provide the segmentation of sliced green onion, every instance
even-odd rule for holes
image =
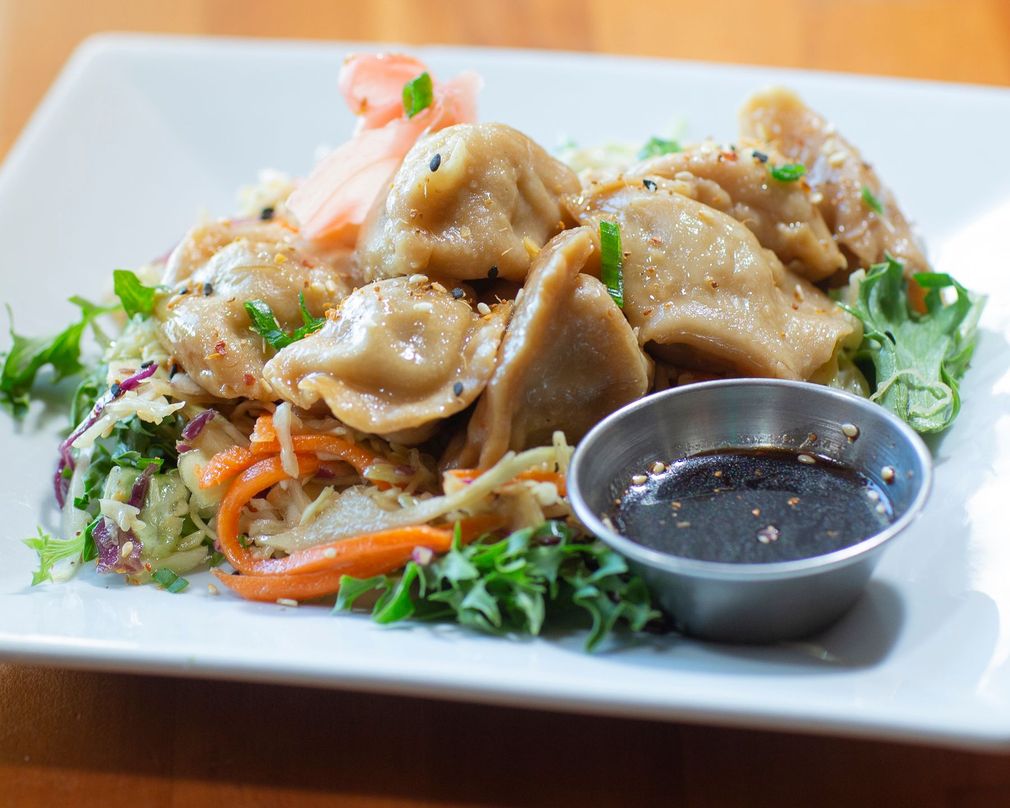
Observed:
[[[806,174],[806,169],[804,165],[800,163],[791,163],[778,166],[774,166],[770,167],[770,173],[773,178],[781,182],[793,182],[798,180]]]
[[[600,225],[601,255],[601,279],[611,297],[619,308],[624,308],[623,263],[620,229],[616,223],[601,220]]]
[[[402,94],[403,106],[408,118],[413,117],[431,105],[433,101],[433,85],[431,77],[427,72],[424,72],[404,85]]]
[[[869,209],[882,216],[885,214],[885,209],[882,203],[873,193],[868,187],[864,185],[861,190],[861,197],[863,202]]]
[[[638,153],[638,159],[646,159],[657,156],[682,151],[679,143],[675,140],[669,139],[665,139],[653,136],[645,143]]]
[[[175,593],[183,592],[189,585],[189,581],[185,578],[179,576],[174,572],[166,567],[155,571],[152,576],[153,580],[168,592]]]

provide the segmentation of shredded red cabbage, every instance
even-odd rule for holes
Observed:
[[[112,385],[107,393],[96,402],[89,414],[59,446],[60,459],[54,478],[55,497],[60,508],[64,506],[69,485],[69,481],[66,471],[73,472],[75,465],[71,449],[75,441],[98,420],[107,405],[127,391],[135,389],[142,381],[152,376],[157,370],[158,364],[154,362],[130,376],[121,383]]]
[[[202,432],[208,422],[214,418],[217,414],[216,410],[212,409],[207,409],[188,422],[181,432],[181,438],[185,441],[190,441],[196,439]]]
[[[92,532],[92,536],[98,553],[97,570],[103,573],[120,573],[139,572],[142,568],[140,557],[143,545],[134,535],[132,531],[122,531],[115,522],[107,517],[102,517]],[[123,547],[128,541],[132,543],[132,548],[127,555],[123,557]]]

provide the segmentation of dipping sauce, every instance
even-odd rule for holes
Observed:
[[[734,449],[689,455],[666,466],[660,463],[633,476],[626,490],[620,494],[610,518],[618,532],[630,540],[663,553],[698,560],[739,563],[770,563],[808,558],[836,551],[876,534],[893,521],[893,510],[884,490],[870,478],[856,470],[814,453],[772,449],[740,450]]]

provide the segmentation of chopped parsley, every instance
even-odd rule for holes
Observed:
[[[299,304],[304,324],[289,334],[283,330],[269,304],[259,299],[248,301],[244,304],[245,309],[249,315],[252,327],[261,337],[277,351],[319,330],[325,322],[325,318],[318,318],[311,315],[305,303],[304,293],[299,292]]]
[[[433,82],[428,72],[424,72],[405,84],[402,93],[403,106],[408,119],[413,117],[431,105],[433,101]]]

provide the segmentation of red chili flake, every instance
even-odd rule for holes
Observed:
[[[249,373],[245,373],[243,377],[246,385],[249,386],[253,385],[255,382],[255,377]]]
[[[220,340],[215,344],[214,348],[214,352],[220,355],[225,355],[227,349],[226,344],[224,340]]]

